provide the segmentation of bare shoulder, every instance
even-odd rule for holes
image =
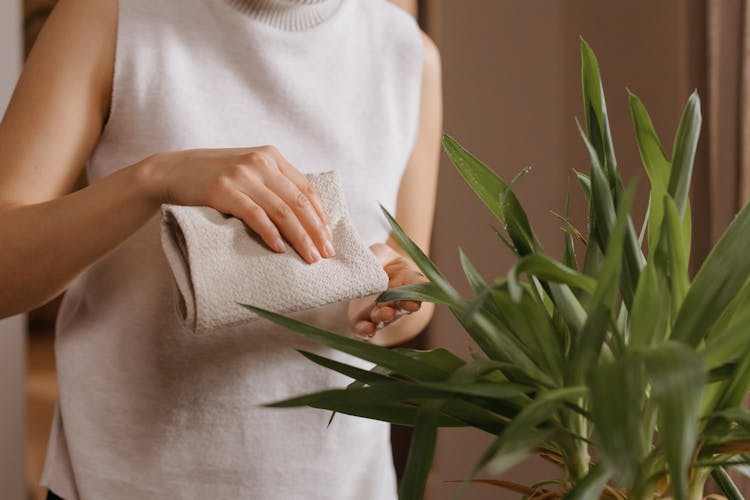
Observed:
[[[78,85],[101,106],[108,108],[114,62],[117,32],[118,0],[59,0],[52,11],[39,34],[26,62],[19,85],[21,93],[37,94],[34,97],[57,97],[57,93],[71,92]]]
[[[0,148],[4,153],[0,179],[0,202],[15,204],[39,202],[60,196],[70,190],[97,141],[109,109],[114,65],[118,8],[117,0],[60,0],[43,26],[29,55],[0,127]]]
[[[423,47],[423,68],[425,79],[439,79],[441,72],[441,58],[439,50],[434,41],[425,33],[421,32]]]

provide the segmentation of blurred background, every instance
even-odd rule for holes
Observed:
[[[599,55],[619,162],[628,180],[643,177],[627,106],[626,87],[641,96],[667,149],[686,99],[697,88],[703,103],[704,125],[692,190],[694,213],[694,266],[700,263],[709,247],[750,194],[750,150],[745,139],[750,131],[750,13],[747,0],[635,0],[626,2],[585,0],[393,0],[417,17],[423,29],[434,39],[442,52],[446,130],[507,180],[514,177],[525,165],[533,168],[515,188],[547,250],[558,256],[562,251],[563,234],[550,211],[564,211],[567,185],[572,193],[571,218],[578,227],[586,228],[584,201],[572,176],[572,169],[587,170],[587,159],[573,120],[581,111],[578,40],[582,35]],[[57,301],[25,316],[0,321],[0,497],[8,499],[43,498],[44,492],[38,485],[56,393],[52,336]],[[450,280],[460,285],[463,281],[457,250],[460,245],[487,278],[504,274],[514,259],[491,231],[492,217],[469,190],[449,162],[443,156],[431,255]],[[1,0],[0,5],[0,112],[5,107],[23,60],[55,0]],[[456,486],[449,481],[463,478],[490,441],[475,431],[445,430],[441,431],[427,498],[434,500],[448,499]],[[448,312],[440,309],[417,345],[424,347],[442,346],[466,355],[471,348],[466,335]],[[550,473],[549,465],[533,459],[505,475],[510,479],[528,485]],[[466,491],[465,499],[516,498],[520,495],[477,484]],[[393,435],[395,462],[401,468],[408,445],[408,429],[395,428]],[[642,185],[640,207],[646,205]]]

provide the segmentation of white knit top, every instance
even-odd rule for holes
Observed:
[[[338,414],[327,428],[330,412],[313,409],[267,409],[260,404],[331,387],[344,387],[350,380],[308,362],[294,349],[303,349],[355,363],[348,357],[300,340],[297,335],[264,321],[199,337],[184,331],[175,315],[173,286],[159,242],[158,216],[90,268],[68,289],[58,318],[56,344],[59,396],[42,483],[65,499],[274,499],[377,500],[397,497],[387,424]],[[417,135],[422,60],[421,35],[412,18],[385,0],[120,0],[113,95],[110,118],[86,169],[92,182],[154,153],[167,150],[274,145],[303,173],[337,169],[342,180],[352,221],[366,244],[386,240],[389,232],[377,202],[394,212],[399,182]],[[305,320],[341,332],[346,332],[346,302],[310,311]]]

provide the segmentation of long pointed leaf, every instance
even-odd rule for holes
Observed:
[[[610,185],[614,187],[620,184],[618,189],[622,190],[622,184],[617,173],[616,162],[609,123],[598,61],[592,49],[582,37],[580,43],[581,53],[582,83],[584,110],[589,139],[595,147],[600,164],[606,167]],[[619,202],[619,193],[614,192],[615,201]]]
[[[443,380],[450,374],[431,366],[389,349],[346,337],[315,327],[277,313],[253,306],[244,304],[239,304],[260,316],[303,336],[308,339],[327,346],[388,368],[409,377],[425,380]]]
[[[670,320],[670,303],[667,296],[667,287],[666,278],[657,272],[655,263],[651,260],[641,272],[629,319],[629,346],[633,349],[650,345],[654,342],[665,339]]]
[[[615,200],[612,196],[603,170],[599,162],[595,149],[581,129],[579,124],[579,130],[591,157],[592,207],[596,215],[596,226],[598,230],[598,238],[599,244],[606,252],[609,247],[609,240],[615,224]],[[625,270],[620,288],[626,305],[631,306],[640,271],[645,264],[645,260],[639,246],[638,241],[632,221],[628,211],[625,215],[625,236],[622,244]]]
[[[477,294],[488,287],[487,283],[477,270],[463,250],[459,248],[459,254],[461,265],[468,282],[471,287],[473,292]]]
[[[603,464],[600,463],[593,466],[585,478],[563,497],[567,500],[586,500],[599,498],[613,472]]]
[[[677,210],[681,218],[684,214],[688,201],[689,189],[693,166],[702,120],[700,106],[700,100],[696,90],[690,97],[683,113],[674,141],[672,162],[673,166],[669,179],[668,192],[674,198]]]
[[[518,274],[525,273],[535,276],[544,281],[566,284],[572,287],[581,289],[590,294],[594,291],[596,284],[595,280],[572,269],[542,254],[532,253],[518,260],[508,273],[508,282],[509,290],[514,301],[518,302],[521,298],[521,288],[518,278]]]
[[[425,282],[423,283],[416,283],[393,288],[387,290],[381,293],[376,299],[377,302],[385,302],[395,300],[412,300],[428,302],[450,306],[456,303],[440,289],[431,282]]]
[[[451,137],[446,134],[443,138],[443,146],[452,162],[470,186],[490,210],[505,226],[516,250],[522,256],[540,248],[541,246],[529,223],[528,218],[520,203],[507,184],[494,172],[486,166]]]
[[[654,255],[654,259],[658,269],[668,278],[671,300],[670,308],[676,316],[690,285],[688,276],[689,264],[689,248],[684,247],[684,239],[681,234],[682,226],[675,204],[670,195],[665,195],[662,201],[663,211],[663,220],[661,228],[661,233]]]
[[[425,488],[435,451],[437,435],[437,421],[442,402],[427,402],[420,407],[417,417],[417,423],[413,432],[406,465],[399,490],[399,500],[421,500],[424,496]]]
[[[670,473],[672,493],[676,500],[688,500],[688,467],[696,446],[698,422],[701,400],[706,379],[706,374],[699,355],[682,344],[674,342],[667,342],[643,351],[651,386],[651,394],[659,413],[659,440],[663,447]]]
[[[747,257],[747,250],[750,246],[750,204],[747,204],[735,218],[709,255],[694,280],[685,298],[672,328],[672,338],[685,342],[690,345],[695,346],[707,335],[724,310],[744,285],[750,275],[750,261]]]
[[[567,366],[569,380],[574,384],[580,384],[584,379],[590,368],[598,357],[605,339],[606,332],[611,319],[622,269],[623,253],[623,243],[625,236],[628,213],[635,193],[634,184],[626,191],[621,204],[618,210],[605,260],[598,284],[591,301],[591,311],[581,333],[576,340],[571,353],[571,358]]]
[[[460,296],[453,287],[435,265],[411,239],[390,213],[381,205],[381,209],[388,222],[392,229],[393,237],[430,281],[442,291],[446,296],[455,301],[460,301]]]
[[[625,357],[614,362],[597,366],[588,377],[591,394],[591,404],[592,418],[596,431],[602,458],[608,462],[611,470],[617,470],[618,483],[630,489],[639,471],[641,464],[651,444],[650,440],[645,443],[641,431],[643,415],[643,401],[646,390],[646,377],[642,360],[632,357]],[[617,397],[612,397],[613,387],[617,390]]]
[[[650,180],[651,188],[648,221],[648,240],[650,248],[655,248],[660,232],[663,210],[663,204],[662,200],[667,191],[671,167],[671,163],[666,156],[646,108],[636,95],[629,92],[630,109],[642,162]]]

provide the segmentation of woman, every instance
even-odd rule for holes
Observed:
[[[391,240],[377,203],[391,210],[420,247],[428,249],[433,213],[441,122],[439,57],[434,46],[405,13],[383,0],[119,0],[61,0],[36,42],[0,128],[0,283],[0,318],[30,309],[67,290],[57,323],[56,352],[60,393],[42,482],[63,499],[178,498],[394,498],[395,481],[389,453],[388,425],[338,414],[328,429],[329,412],[311,409],[287,410],[259,408],[264,403],[348,382],[308,362],[294,351],[301,347],[345,359],[266,322],[200,337],[186,334],[175,317],[169,270],[159,245],[157,211],[162,203],[209,206],[242,220],[276,252],[295,251],[310,264],[335,255],[325,212],[303,173],[336,169],[342,178],[352,220],[389,275],[391,287],[424,279]],[[414,302],[376,306],[370,297],[317,309],[310,319],[325,328],[353,332],[383,345],[395,345],[416,336],[431,317],[432,307]],[[90,186],[66,195],[85,163]]]

